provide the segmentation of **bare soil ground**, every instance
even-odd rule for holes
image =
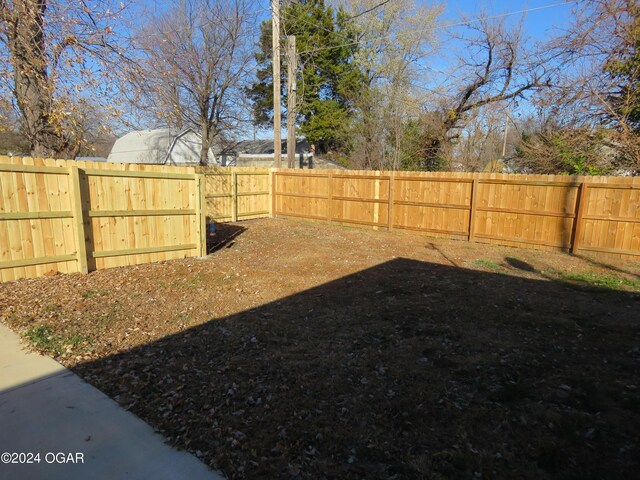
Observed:
[[[640,264],[607,265],[561,253],[510,248],[309,223],[267,219],[220,227],[218,248],[208,257],[100,271],[86,275],[52,276],[0,285],[0,320],[19,332],[35,348],[48,353],[162,432],[172,444],[190,451],[231,478],[369,479],[474,478],[638,478],[640,470]]]

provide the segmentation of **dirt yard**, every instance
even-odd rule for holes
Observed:
[[[510,248],[310,223],[268,219],[220,227],[217,249],[206,259],[192,259],[94,272],[89,275],[52,276],[0,285],[0,320],[21,333],[30,345],[53,356],[163,433],[170,443],[190,451],[231,478],[270,479],[376,479],[523,478],[602,479],[639,478],[640,459],[640,263],[608,265],[559,253]]]

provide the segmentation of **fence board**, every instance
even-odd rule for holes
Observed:
[[[514,175],[496,174],[395,172],[392,178],[389,172],[363,171],[341,171],[299,172],[276,169],[274,173],[273,202],[275,215],[297,217],[369,226],[403,229],[438,236],[473,239],[483,242],[526,247],[570,249],[574,241],[579,250],[640,256],[640,179],[615,177],[573,177],[558,175]],[[584,218],[578,223],[579,186],[584,183],[590,187],[583,201]]]
[[[53,270],[67,273],[195,256],[202,253],[204,215],[219,221],[277,216],[313,219],[375,228],[399,229],[430,235],[536,248],[560,248],[640,259],[640,178],[450,173],[355,171],[299,171],[283,169],[174,167],[66,161],[62,160],[0,157],[0,281],[37,276]],[[583,183],[585,195],[577,196]]]
[[[619,253],[627,255],[638,255],[640,250],[640,179],[631,177],[611,179],[610,181],[605,177],[598,177],[588,184],[588,193],[584,201],[583,226],[577,237],[578,249],[592,252]]]
[[[158,261],[197,255],[201,248],[200,215],[196,208],[196,177],[194,168],[101,163],[13,157],[0,157],[0,281],[43,275],[51,270],[67,273]]]
[[[2,157],[0,161],[0,261],[0,280],[6,281],[24,277],[35,277],[52,270],[68,273],[77,271],[76,262],[68,259],[75,256],[76,251],[73,236],[73,221],[68,190],[69,170],[46,165],[42,159],[26,158],[22,159]]]
[[[272,172],[263,168],[211,167],[198,167],[197,171],[203,174],[205,179],[206,215],[210,220],[221,221],[232,221],[266,217],[271,216],[272,205],[271,186],[271,178]]]

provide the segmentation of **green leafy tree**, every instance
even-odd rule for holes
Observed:
[[[403,126],[404,130],[400,147],[400,168],[403,170],[415,170],[438,171],[444,169],[446,162],[442,147],[437,142],[445,134],[441,130],[441,126],[442,122],[438,112],[427,112],[418,118],[406,121]],[[432,147],[435,143],[438,145],[436,150]]]
[[[354,96],[350,94],[362,85],[362,73],[352,64],[356,46],[352,27],[342,9],[326,6],[323,0],[305,0],[290,3],[281,10],[281,37],[296,35],[299,64],[297,81],[298,107],[297,118],[300,132],[319,153],[347,150],[349,145],[347,132],[353,113],[353,107],[348,99]],[[254,117],[257,124],[266,127],[271,125],[273,117],[272,40],[271,21],[264,21],[261,26],[260,49],[255,55],[258,65],[257,80],[247,91],[253,103]],[[283,86],[286,79],[286,64],[281,67]],[[287,102],[284,94],[283,101]]]
[[[554,88],[540,99],[540,104],[558,119],[563,127],[595,131],[600,128],[605,128],[603,141],[606,146],[615,150],[632,162],[634,171],[640,171],[640,55],[638,48],[640,41],[640,5],[637,0],[579,0],[573,7],[574,20],[562,36],[552,40],[547,47],[560,65],[554,74]]]
[[[354,55],[354,61],[364,76],[363,86],[357,90],[352,101],[357,111],[351,134],[354,149],[350,156],[350,165],[367,169],[397,169],[401,167],[401,148],[404,143],[410,142],[410,138],[405,139],[403,134],[411,132],[411,126],[405,128],[406,121],[421,114],[424,97],[423,91],[413,85],[420,76],[418,65],[433,51],[435,43],[434,24],[442,9],[440,5],[422,4],[414,0],[395,0],[391,3],[378,0],[339,0],[351,17],[358,42],[358,49]]]
[[[626,21],[622,26],[622,32],[620,36],[623,40],[618,48],[612,51],[603,68],[604,72],[610,75],[612,80],[608,98],[617,118],[624,119],[636,132],[640,132],[640,7],[635,1],[627,5],[628,9],[624,15]]]

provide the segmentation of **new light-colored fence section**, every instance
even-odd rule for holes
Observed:
[[[391,193],[393,197],[390,202],[391,214],[390,228],[423,232],[439,236],[443,235],[455,238],[468,237],[470,221],[470,206],[472,191],[472,182],[471,178],[460,176],[453,177],[437,176],[426,176],[421,174],[401,175],[392,175]]]
[[[190,167],[170,167],[7,157],[0,157],[0,273],[2,281],[39,276],[51,271],[68,273],[196,256],[205,253],[204,196],[204,179]]]
[[[219,222],[245,220],[270,216],[271,200],[271,180],[270,171],[266,169],[234,167],[198,167],[197,171],[203,175],[205,185],[206,215],[210,220]]]
[[[57,272],[69,273],[203,255],[206,251],[206,218],[217,221],[233,221],[274,215],[306,218],[352,225],[420,232],[430,235],[534,248],[560,248],[595,253],[640,256],[640,178],[400,172],[325,170],[317,172],[283,169],[173,167],[0,157],[0,281],[5,281]]]
[[[113,164],[101,168],[82,168],[81,186],[88,255],[98,269],[168,260],[199,255],[199,195],[198,180],[193,171],[186,173],[172,168],[158,169],[136,168],[115,170]]]
[[[470,225],[470,236],[472,240],[483,241],[508,245],[567,249],[571,247],[575,221],[577,194],[580,185],[579,181],[560,176],[497,176],[490,178],[481,175],[473,180],[472,187],[476,189],[473,205],[473,221]]]
[[[324,220],[341,223],[422,232],[429,235],[508,245],[538,248],[556,248],[640,256],[640,179],[619,177],[573,177],[557,175],[514,175],[492,174],[354,171],[299,172],[281,169],[273,172],[273,210],[275,215]]]
[[[46,166],[41,162],[34,162],[27,158],[23,164],[0,158],[0,280],[7,281],[19,278],[40,276],[51,270],[67,273],[79,272],[81,268],[77,245],[79,237],[76,224],[82,219],[78,214],[78,206],[71,192],[75,177],[74,171],[64,167]]]

